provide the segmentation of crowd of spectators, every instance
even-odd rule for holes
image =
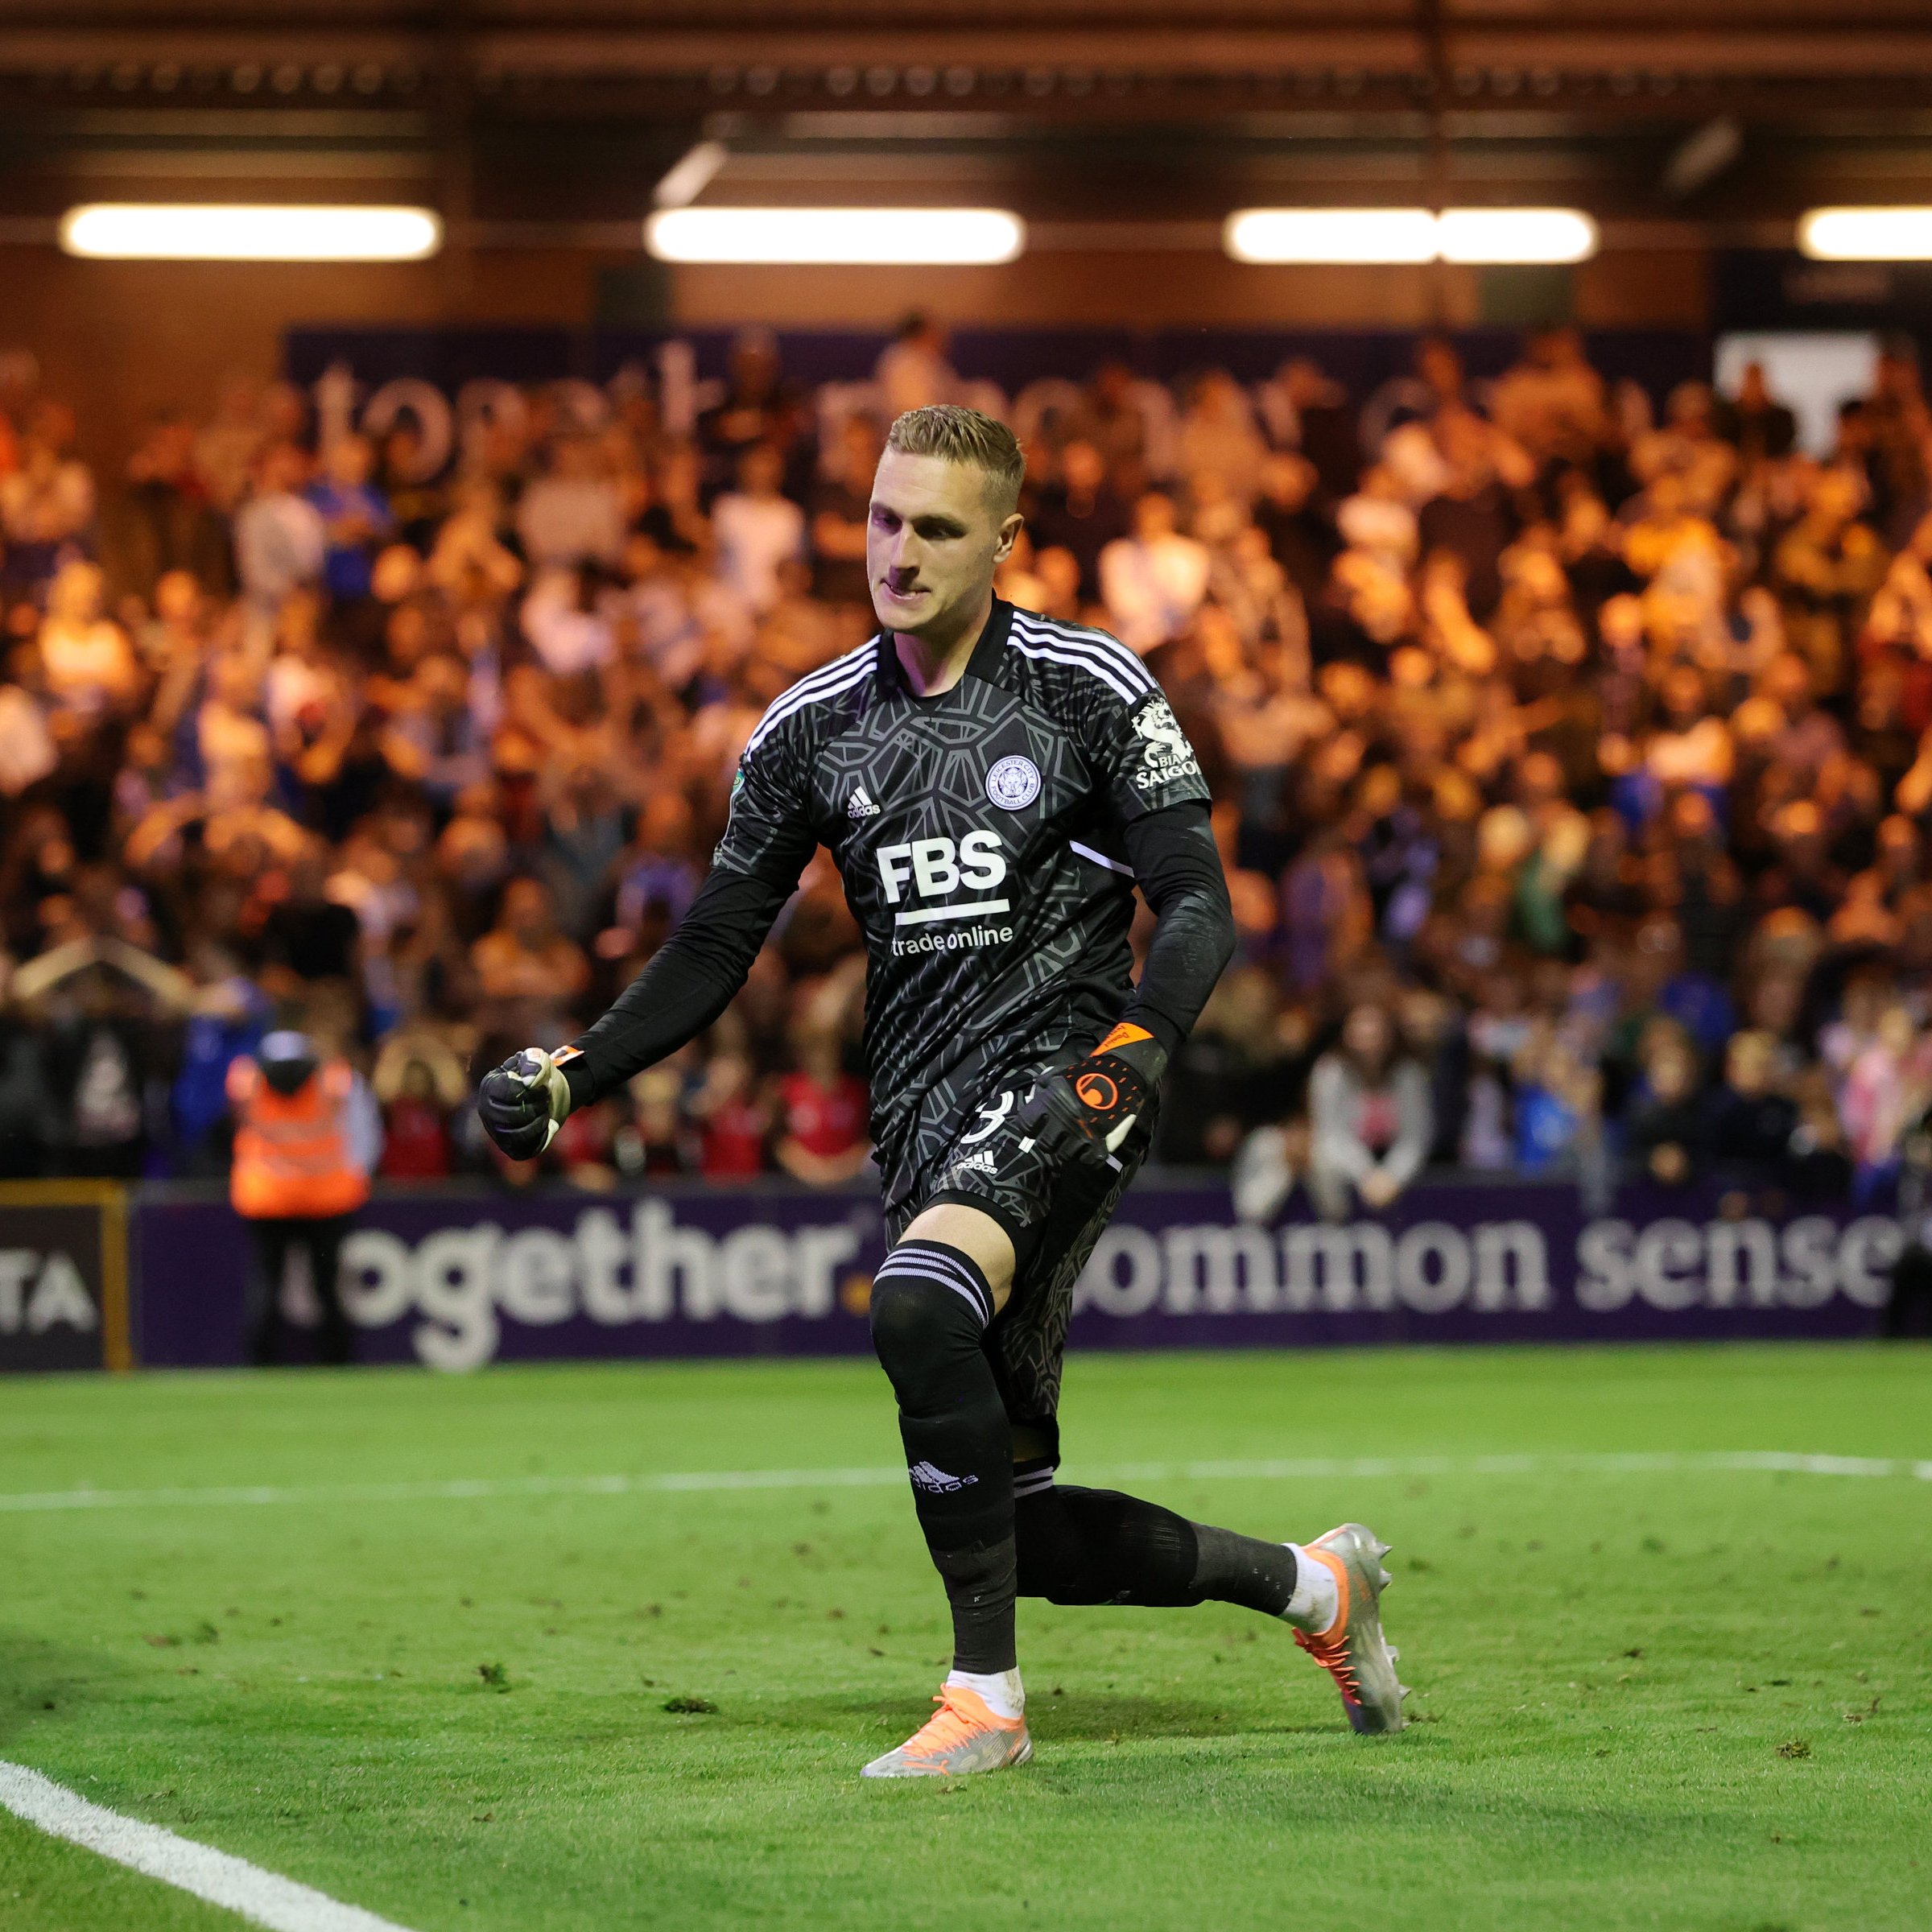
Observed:
[[[1160,1158],[1237,1166],[1238,1190],[1265,1212],[1300,1183],[1324,1212],[1381,1203],[1427,1164],[1575,1177],[1600,1191],[1622,1166],[1671,1187],[1706,1176],[1801,1199],[1884,1187],[1932,1089],[1932,423],[1909,353],[1882,355],[1871,394],[1845,400],[1833,448],[1808,452],[1756,370],[1733,398],[1687,382],[1660,404],[1600,377],[1573,331],[1546,331],[1495,382],[1472,384],[1451,342],[1431,336],[1373,417],[1308,361],[1288,364],[1261,394],[1210,369],[1173,392],[1107,367],[1027,426],[1026,529],[1001,583],[1015,603],[1108,629],[1148,658],[1203,760],[1242,947],[1169,1080]],[[467,1102],[477,1073],[518,1046],[568,1038],[637,972],[687,907],[723,819],[734,759],[767,702],[872,629],[863,563],[866,492],[890,411],[961,393],[940,328],[917,322],[886,353],[870,401],[830,419],[786,378],[768,335],[745,336],[721,396],[676,436],[640,386],[593,423],[548,390],[480,422],[439,473],[426,474],[419,425],[323,436],[308,398],[285,384],[236,379],[206,415],[157,419],[118,476],[77,460],[74,407],[39,390],[28,356],[0,357],[0,1172],[192,1175],[222,1171],[225,1067],[273,1026],[295,1024],[357,1060],[384,1109],[389,1178],[786,1174],[829,1184],[864,1169],[863,960],[834,869],[821,852],[737,1002],[705,1038],[568,1123],[539,1168],[510,1169],[478,1135]]]

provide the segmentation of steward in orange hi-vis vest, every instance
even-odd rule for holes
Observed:
[[[230,1067],[227,1088],[235,1124],[230,1200],[248,1228],[255,1258],[248,1292],[247,1348],[250,1360],[262,1364],[280,1358],[283,1293],[290,1258],[298,1250],[305,1256],[320,1319],[315,1349],[324,1363],[347,1363],[354,1355],[353,1332],[340,1292],[340,1259],[355,1212],[367,1200],[376,1149],[357,1109],[369,1110],[369,1096],[345,1060],[323,1059],[307,1036],[281,1030],[266,1037],[256,1058],[239,1059]]]
[[[280,1092],[259,1063],[245,1058],[231,1065],[227,1088],[236,1122],[230,1192],[235,1211],[247,1218],[318,1219],[349,1214],[364,1204],[369,1194],[369,1174],[356,1159],[349,1113],[353,1078],[347,1063],[338,1059],[317,1065],[292,1092]]]

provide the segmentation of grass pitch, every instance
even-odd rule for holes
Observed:
[[[1922,1928],[1932,1923],[1932,1480],[1553,1463],[1560,1455],[1777,1450],[1906,1459],[1932,1456],[1932,1356],[1920,1350],[1783,1348],[1075,1358],[1066,1406],[1069,1480],[1167,1463],[1131,1484],[1192,1515],[1285,1538],[1357,1516],[1395,1543],[1387,1614],[1418,1719],[1399,1738],[1359,1740],[1284,1627],[1238,1611],[1062,1610],[1023,1603],[1020,1629],[1038,1755],[1026,1769],[976,1781],[869,1786],[857,1769],[920,1722],[943,1670],[946,1622],[902,1484],[584,1492],[575,1477],[736,1470],[890,1469],[898,1447],[882,1377],[865,1364],[497,1370],[465,1381],[395,1372],[14,1381],[0,1385],[0,1491],[278,1489],[270,1502],[185,1496],[90,1509],[0,1507],[0,1751],[113,1807],[240,1855],[423,1931],[716,1926],[1468,1927]],[[10,1932],[140,1932],[238,1922],[0,1814],[0,1922]],[[1187,1463],[1348,1457],[1452,1458],[1450,1469],[1290,1477],[1181,1471]],[[425,1495],[421,1485],[475,1480],[482,1494]],[[1484,1455],[1528,1459],[1484,1474],[1463,1466]]]

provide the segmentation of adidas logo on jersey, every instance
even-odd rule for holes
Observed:
[[[958,1177],[975,1170],[991,1174],[997,1171],[997,1159],[990,1150],[980,1149],[968,1154],[962,1154],[952,1162],[950,1170],[951,1177]]]
[[[869,795],[863,786],[857,786],[852,793],[847,807],[848,816],[855,821],[878,815],[881,809]]]
[[[910,1480],[915,1488],[933,1493],[955,1492],[977,1482],[976,1476],[954,1476],[939,1469],[930,1462],[923,1460],[910,1466],[908,1472]]]

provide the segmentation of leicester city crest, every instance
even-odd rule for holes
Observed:
[[[1003,758],[993,765],[987,774],[986,794],[992,803],[1009,811],[1018,811],[1031,803],[1039,795],[1042,780],[1038,769],[1031,759],[1018,754]]]

